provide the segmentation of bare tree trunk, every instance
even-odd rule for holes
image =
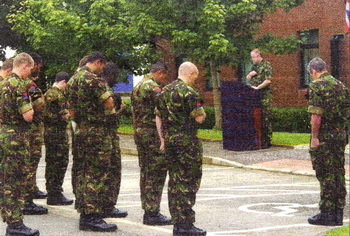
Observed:
[[[210,61],[210,64],[211,78],[213,89],[213,98],[214,102],[215,118],[215,127],[213,128],[221,130],[222,128],[222,112],[221,99],[221,95],[219,89],[218,75],[217,68],[216,64],[212,58]]]

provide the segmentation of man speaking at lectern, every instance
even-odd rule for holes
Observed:
[[[271,112],[272,102],[271,84],[272,80],[272,68],[269,62],[265,61],[262,54],[259,49],[255,49],[251,51],[251,58],[253,65],[251,70],[246,77],[248,82],[252,87],[261,91],[261,115],[262,137],[262,148],[265,149],[271,147],[272,129],[271,120],[272,116]]]

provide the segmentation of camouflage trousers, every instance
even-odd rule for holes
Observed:
[[[28,162],[28,165],[24,168],[27,168],[29,173],[27,184],[29,185],[29,192],[27,193],[26,200],[28,201],[33,199],[35,195],[35,193],[39,190],[36,183],[36,174],[42,153],[41,151],[43,143],[43,128],[42,124],[32,124],[29,133],[30,150],[30,154]]]
[[[46,151],[45,161],[46,161],[45,177],[46,181],[46,188],[47,192],[51,195],[55,195],[59,194],[64,191],[62,187],[69,160],[69,150],[68,137],[65,126],[61,127],[45,125],[44,134],[44,139]]]
[[[345,163],[344,153],[346,142],[327,142],[323,145],[320,145],[317,150],[310,150],[310,154],[313,167],[316,173],[316,177],[320,183],[320,190],[321,188],[319,206],[320,210],[328,210],[343,209],[345,205],[346,188],[345,185],[345,176],[344,161]]]
[[[112,206],[114,206],[117,202],[120,190],[121,180],[121,167],[122,169],[121,162],[120,139],[117,133],[117,127],[113,128],[115,129],[109,130],[109,132],[112,142],[112,156],[110,170],[111,168],[111,177],[107,183],[110,189],[111,198],[110,203],[110,208],[107,208],[113,210]]]
[[[78,161],[81,163],[75,163],[74,175],[77,182],[75,188],[76,203],[78,212],[86,214],[101,214],[113,210],[116,201],[115,194],[111,194],[111,192],[115,191],[112,185],[115,183],[115,179],[113,164],[113,159],[112,142],[110,134],[108,130],[102,126],[80,125],[79,128],[74,135],[75,154],[76,154],[74,161]]]
[[[72,139],[72,151],[73,161],[71,175],[72,173],[72,189],[74,194],[76,194],[76,190],[77,190],[78,186],[77,175],[78,177],[81,173],[82,167],[82,163],[83,163],[81,158],[79,158],[79,154],[77,151],[76,138],[77,138],[73,129],[71,129]],[[78,203],[76,202],[75,202],[76,204]],[[79,136],[78,137],[79,139]]]
[[[160,204],[163,190],[167,174],[167,167],[166,162],[165,155],[161,153],[159,149],[160,145],[159,137],[156,128],[138,128],[135,133],[134,138],[137,147],[139,160],[140,172],[140,186],[142,209],[147,212],[159,213],[160,209]]]
[[[195,204],[196,198],[196,194],[200,186],[202,175],[202,155],[203,153],[201,141],[194,135],[174,135],[167,139],[166,140],[166,153],[169,169],[168,199],[169,203],[169,208],[173,222],[174,223],[191,223],[195,222],[195,211],[192,209]]]
[[[261,116],[262,136],[262,148],[268,148],[271,146],[272,134],[273,133],[271,121],[272,117],[271,104],[271,99],[265,97],[264,96],[262,100],[261,103]]]
[[[24,168],[28,163],[30,153],[29,152],[29,138],[27,134],[28,129],[20,129],[19,127],[7,125],[3,125],[1,129],[0,142],[0,155],[1,159],[0,166],[0,192],[1,190],[0,198],[1,214],[3,221],[10,225],[11,224],[19,223],[23,222],[22,208],[24,208],[25,196],[28,191],[29,186],[27,183],[29,174],[27,171],[28,169]]]

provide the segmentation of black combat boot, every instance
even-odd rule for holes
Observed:
[[[336,209],[335,214],[335,225],[339,226],[343,225],[343,209]]]
[[[196,227],[192,224],[184,224],[178,223],[180,224],[175,224],[173,228],[173,236],[202,236],[206,235],[206,231],[198,228]]]
[[[114,209],[110,212],[102,214],[102,217],[105,218],[125,218],[128,214],[128,212],[126,211],[120,210],[116,208]]]
[[[23,210],[23,214],[26,215],[41,215],[48,214],[48,209],[41,206],[37,206],[33,201],[29,201],[25,203],[25,208]]]
[[[171,225],[172,223],[171,218],[169,218],[165,216],[158,212],[157,213],[149,212],[146,211],[144,214],[143,219],[143,224],[148,225]]]
[[[89,231],[108,232],[112,232],[117,230],[117,226],[114,224],[108,224],[104,221],[100,215],[94,214],[85,215],[87,214],[82,214],[80,215],[79,228],[80,230]]]
[[[26,226],[22,223],[17,223],[15,224],[14,224],[7,226],[6,232],[6,236],[39,236],[40,234],[38,230],[34,230]]]
[[[74,201],[70,199],[68,199],[61,193],[53,195],[54,194],[48,194],[47,201],[47,205],[69,205],[73,204]]]
[[[47,196],[47,194],[39,190],[38,191],[34,193],[34,199],[45,199]]]
[[[321,210],[321,213],[318,214],[312,217],[309,217],[308,220],[309,223],[315,225],[316,225],[335,226],[336,224],[335,217],[331,211]]]

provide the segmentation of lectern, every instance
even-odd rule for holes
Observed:
[[[227,150],[242,151],[261,149],[261,108],[260,110],[261,102],[261,95],[259,90],[254,89],[247,85],[241,82],[229,81],[221,83],[222,118],[223,142],[223,148]]]

